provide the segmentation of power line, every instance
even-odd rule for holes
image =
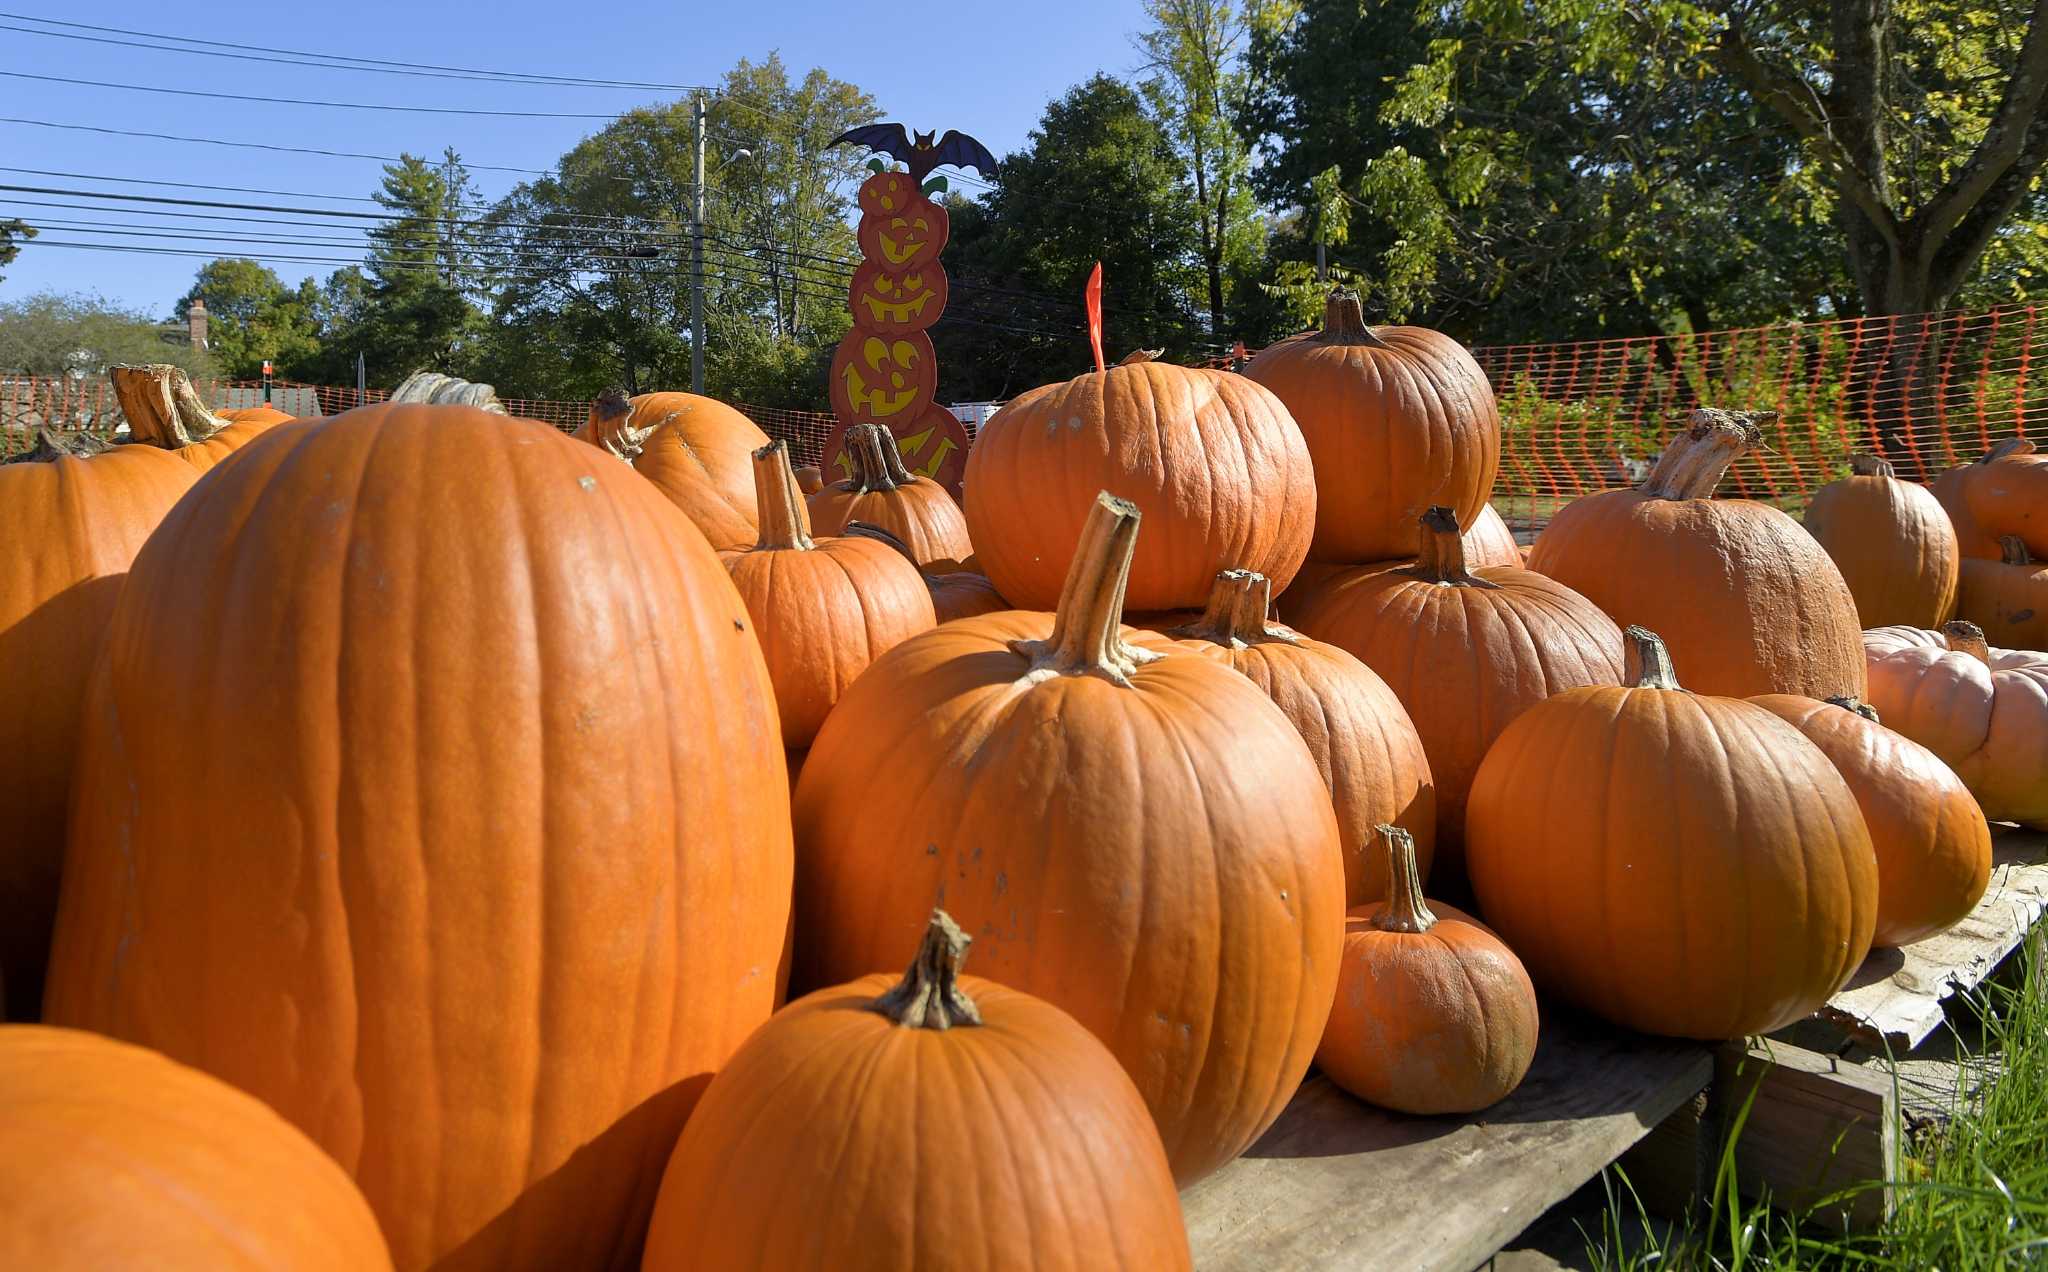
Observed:
[[[402,162],[404,157],[265,143],[189,136],[88,125],[0,116],[0,123],[12,124],[124,137],[308,155],[396,163]],[[462,166],[475,170],[546,176],[554,175],[554,169],[539,169],[469,162],[465,160]]]
[[[422,106],[382,103],[342,102],[237,94],[149,85],[136,85],[44,75],[10,70],[0,70],[0,76],[37,81],[98,88],[273,105],[291,105],[324,108],[406,113],[542,119],[617,120],[618,113],[557,112]]]

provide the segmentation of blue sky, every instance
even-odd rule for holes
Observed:
[[[1137,63],[1129,35],[1142,22],[1138,0],[1038,0],[1028,5],[892,0],[885,13],[821,0],[759,0],[755,3],[563,5],[555,0],[507,0],[493,7],[379,0],[308,8],[224,0],[193,6],[146,4],[55,5],[48,0],[0,0],[8,13],[253,46],[466,67],[669,83],[711,83],[737,60],[779,52],[796,77],[816,65],[871,92],[889,118],[922,128],[961,128],[1002,155],[1020,146],[1048,99],[1100,70],[1126,75]],[[0,117],[380,154],[437,153],[452,144],[472,163],[544,168],[602,120],[501,119],[251,104],[0,77]],[[613,113],[659,98],[620,89],[491,84],[259,63],[0,31],[0,71],[266,96],[494,109]],[[117,191],[327,209],[363,209],[361,203],[90,181],[53,172],[268,189],[302,194],[368,195],[380,175],[376,162],[235,149],[0,123],[0,167],[44,172],[0,171],[0,184]],[[94,292],[153,313],[167,313],[204,259],[40,248],[30,241],[0,281],[0,301],[47,289]],[[25,206],[27,199],[82,204],[90,200],[0,191],[0,215],[117,223],[132,221],[109,204],[91,211]],[[173,245],[90,229],[52,230],[46,238]],[[516,174],[479,172],[482,189],[495,196],[520,179]],[[288,283],[334,265],[275,264]],[[272,248],[311,255],[340,255],[325,248]],[[0,28],[35,25],[0,15]]]

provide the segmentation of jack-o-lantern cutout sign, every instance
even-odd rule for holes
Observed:
[[[917,180],[902,170],[886,170],[875,173],[862,184],[857,195],[858,206],[864,218],[888,217],[899,215],[914,204],[927,200]]]
[[[834,412],[841,421],[885,424],[915,418],[932,402],[936,387],[937,366],[934,349],[927,333],[918,330],[901,335],[886,335],[856,326],[840,343],[830,371],[830,395]]]
[[[898,269],[870,259],[858,267],[852,277],[849,294],[851,311],[857,326],[878,334],[897,335],[927,329],[936,321],[946,305],[950,288],[943,267],[935,261],[925,265]]]
[[[942,405],[933,404],[919,417],[890,425],[906,468],[915,475],[931,478],[946,488],[956,500],[960,497],[965,458],[970,441],[964,424]],[[852,477],[854,465],[844,443],[847,425],[836,426],[824,445],[820,467],[828,483]]]
[[[921,195],[898,212],[864,216],[856,229],[856,237],[865,259],[895,270],[913,269],[937,261],[949,237],[949,218],[944,208]],[[880,176],[900,175],[885,173]]]

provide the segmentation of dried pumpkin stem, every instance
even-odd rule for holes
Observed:
[[[62,458],[86,459],[111,449],[105,441],[92,434],[84,432],[61,435],[46,428],[38,428],[36,432],[36,445],[29,450],[6,457],[0,464],[29,463],[47,463]]]
[[[1851,456],[1850,463],[1852,474],[1858,476],[1877,476],[1887,478],[1896,478],[1895,467],[1887,460],[1872,454],[1859,453]]]
[[[923,941],[901,982],[868,1004],[869,1009],[884,1015],[899,1027],[941,1030],[982,1024],[978,1007],[957,983],[971,940],[942,909],[933,910]]]
[[[1966,653],[1984,663],[1989,663],[1990,651],[1984,632],[1976,623],[1958,619],[1945,623],[1941,630],[1947,640],[1948,648],[1953,652]]]
[[[1425,933],[1438,921],[1424,898],[1412,834],[1406,828],[1382,823],[1375,829],[1386,848],[1389,865],[1389,892],[1386,905],[1373,919],[1373,926],[1380,931],[1408,933]]]
[[[911,485],[916,478],[909,471],[903,461],[898,443],[891,429],[883,426],[876,426],[876,440],[880,448],[884,467],[893,486]]]
[[[1852,712],[1874,723],[1881,723],[1878,712],[1874,707],[1851,696],[1836,695],[1824,699],[1827,703]]]
[[[1064,586],[1049,639],[1012,641],[1010,649],[1030,659],[1033,675],[1093,675],[1126,686],[1134,669],[1163,655],[1132,646],[1123,639],[1121,624],[1125,594],[1141,516],[1135,504],[1103,492],[1099,494],[1084,525]]]
[[[1355,290],[1337,289],[1327,298],[1323,326],[1313,340],[1320,344],[1390,348],[1386,341],[1375,334],[1365,320],[1360,299]]]
[[[1218,572],[1203,614],[1196,621],[1171,630],[1166,634],[1177,639],[1200,639],[1231,648],[1245,648],[1272,640],[1292,640],[1292,632],[1269,625],[1271,583],[1267,576],[1255,571],[1232,569]]]
[[[1424,581],[1446,586],[1473,587],[1485,590],[1499,590],[1500,585],[1474,576],[1467,569],[1461,530],[1454,510],[1444,506],[1431,506],[1419,518],[1421,530],[1418,556],[1414,564],[1400,571]]]
[[[1761,424],[1776,418],[1776,412],[1736,412],[1704,407],[1692,410],[1688,430],[1670,441],[1649,477],[1639,489],[1646,495],[1667,500],[1710,498],[1729,467],[1742,454],[1761,443]]]
[[[1663,641],[1655,633],[1636,625],[1630,625],[1623,631],[1625,660],[1623,682],[1626,687],[1676,690],[1681,689],[1670,655]]]
[[[896,489],[899,484],[891,472],[884,440],[885,430],[876,425],[862,424],[848,428],[843,443],[853,456],[853,474],[849,483],[850,489],[857,493],[884,492]],[[893,450],[893,437],[888,446]],[[900,453],[896,465],[901,466]]]
[[[110,373],[116,396],[134,441],[169,449],[178,449],[204,440],[228,425],[229,421],[216,415],[201,401],[184,370],[168,363],[133,366],[115,366]]]
[[[752,452],[753,472],[756,491],[759,526],[758,550],[810,550],[814,547],[809,516],[788,457],[788,447],[785,441],[777,440]]]
[[[2006,535],[1999,538],[2003,564],[2017,566],[2026,566],[2033,563],[2024,539],[2016,535]]]
[[[2013,437],[2004,439],[1990,447],[1977,463],[1990,463],[2007,458],[2032,454],[2036,451],[2036,444],[2025,437]]]

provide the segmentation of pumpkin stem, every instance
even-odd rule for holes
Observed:
[[[1827,703],[1852,712],[1874,723],[1881,723],[1878,712],[1874,707],[1851,696],[1836,695],[1824,699]]]
[[[1093,675],[1125,687],[1135,669],[1164,655],[1127,644],[1122,635],[1121,616],[1140,520],[1140,510],[1130,502],[1101,491],[1084,524],[1057,609],[1052,633],[1047,639],[1011,641],[1011,650],[1032,660],[1030,674],[1038,679],[1059,675]]]
[[[884,464],[891,482],[896,486],[911,485],[915,479],[903,462],[897,440],[891,430],[884,426],[875,426]]]
[[[982,1024],[978,1007],[957,983],[971,940],[943,909],[934,909],[920,947],[901,981],[868,1004],[869,1009],[886,1016],[897,1026],[938,1030]]]
[[[1158,349],[1147,350],[1143,349],[1135,350],[1126,355],[1114,365],[1121,367],[1137,365],[1158,360],[1163,357],[1165,351],[1163,347]]]
[[[810,550],[814,547],[809,516],[789,460],[787,441],[777,440],[752,452],[753,472],[756,490],[759,533],[756,550]]]
[[[105,441],[90,433],[82,432],[61,436],[46,428],[38,428],[36,432],[36,445],[29,450],[0,459],[0,464],[29,463],[47,463],[62,458],[86,459],[111,449]]]
[[[1624,629],[1625,661],[1623,683],[1625,687],[1678,690],[1682,688],[1677,678],[1674,666],[1664,643],[1655,633],[1635,624]]]
[[[2024,539],[2016,535],[2000,536],[1999,541],[2004,565],[2025,566],[2033,563]]]
[[[601,431],[604,426],[621,417],[630,415],[633,408],[629,397],[623,389],[615,387],[604,390],[594,401],[588,413],[588,421],[595,431]]]
[[[1400,572],[1434,584],[1459,587],[1473,587],[1485,590],[1499,590],[1500,585],[1474,576],[1467,569],[1460,525],[1453,509],[1441,505],[1429,507],[1419,518],[1421,529],[1419,553],[1414,564],[1402,568]]]
[[[1895,468],[1889,461],[1875,455],[1866,453],[1859,453],[1851,456],[1850,463],[1852,474],[1858,476],[1877,476],[1887,478],[1896,478]]]
[[[882,426],[862,424],[847,429],[843,443],[853,456],[854,472],[845,485],[854,493],[887,492],[908,481],[907,472],[902,483],[896,479],[890,463],[890,456],[895,455],[895,469],[902,469],[900,453],[896,451],[893,439]]]
[[[1640,491],[1658,499],[1681,500],[1711,497],[1729,466],[1746,451],[1761,444],[1761,424],[1778,418],[1776,412],[1737,412],[1705,407],[1693,409],[1687,431],[1671,440]]]
[[[842,527],[841,536],[867,538],[881,542],[895,550],[914,565],[918,565],[915,555],[907,543],[892,532],[881,526],[861,521],[849,521]]]
[[[1988,664],[1990,651],[1984,632],[1976,623],[1958,619],[1945,623],[1941,630],[1951,651],[1969,654],[1980,661]]]
[[[2036,444],[2023,436],[2004,439],[1993,445],[1976,463],[1989,463],[2011,457],[2031,454],[2036,451]]]
[[[135,442],[153,445],[165,449],[177,449],[204,441],[230,422],[216,415],[201,401],[184,370],[168,363],[114,367],[110,374],[118,401]]]
[[[1372,920],[1374,928],[1382,931],[1406,933],[1424,933],[1438,921],[1424,898],[1411,832],[1399,826],[1380,824],[1375,830],[1386,847],[1389,864],[1389,892],[1386,905]]]
[[[1200,639],[1233,649],[1240,649],[1273,640],[1294,641],[1294,633],[1269,623],[1271,585],[1267,576],[1251,570],[1229,569],[1218,573],[1202,616],[1195,621],[1173,629],[1165,634],[1177,639]]]
[[[1355,291],[1337,288],[1326,300],[1325,316],[1322,328],[1314,338],[1319,344],[1389,348],[1387,342],[1375,334],[1364,319],[1361,300]]]

